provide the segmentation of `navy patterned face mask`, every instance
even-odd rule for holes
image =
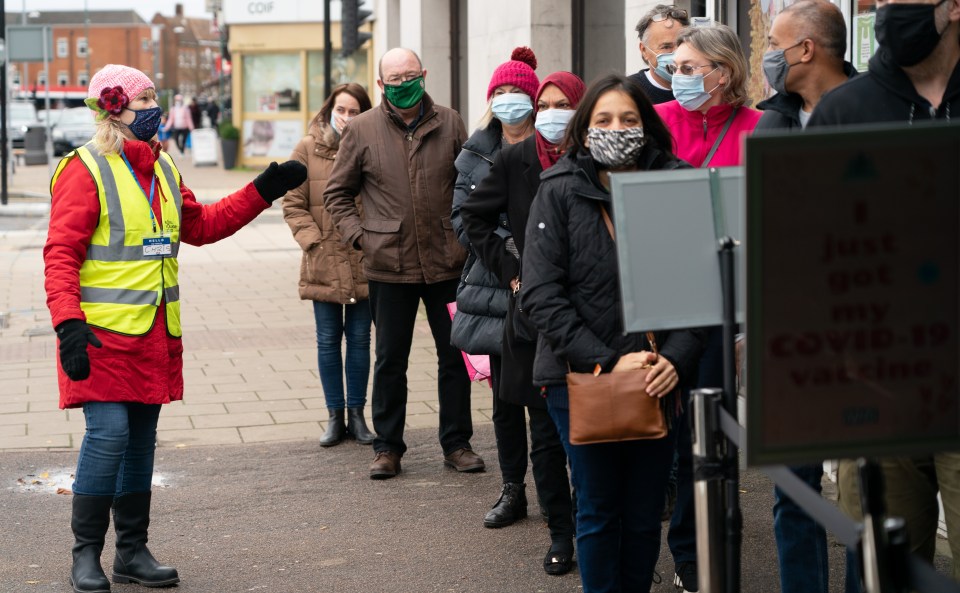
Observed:
[[[620,129],[588,128],[587,135],[590,153],[593,159],[602,166],[609,169],[621,169],[634,165],[646,142],[642,126]]]
[[[137,139],[146,142],[153,138],[157,133],[160,125],[162,113],[162,108],[157,107],[140,110],[129,110],[135,114],[135,119],[128,127]]]

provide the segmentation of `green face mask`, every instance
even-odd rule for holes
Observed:
[[[400,109],[407,109],[412,107],[420,101],[424,93],[425,86],[423,75],[397,85],[390,85],[384,84],[384,93],[387,99],[391,104]]]

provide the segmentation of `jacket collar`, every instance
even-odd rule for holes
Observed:
[[[314,150],[316,155],[329,159],[333,159],[338,151],[340,137],[328,122],[322,122],[318,120],[319,114],[311,123],[308,133],[314,138],[315,142]]]
[[[705,119],[708,126],[721,125],[727,121],[734,107],[729,104],[724,103],[712,107],[704,114],[698,110],[688,110],[682,107],[678,110],[682,112],[683,118],[692,124],[700,126]]]
[[[878,83],[890,92],[913,105],[929,106],[929,101],[917,92],[912,82],[903,70],[893,62],[887,51],[881,46],[868,63],[868,70]],[[960,63],[958,63],[949,80],[941,104],[947,104],[960,97]],[[941,106],[932,106],[936,109]]]
[[[599,178],[599,172],[593,159],[588,152],[574,154],[572,151],[567,153],[554,165],[542,173],[540,177],[541,181],[566,175],[572,175],[576,177],[576,185],[573,190],[576,194],[586,198],[609,202],[611,198],[609,192],[602,187]],[[638,159],[639,171],[664,168],[676,168],[680,161],[673,160],[657,146],[648,144],[641,153]]]
[[[463,145],[463,149],[475,153],[492,162],[496,152],[501,148],[502,142],[502,127],[499,120],[493,119],[486,128],[476,130],[467,140]]]
[[[125,139],[123,143],[123,153],[127,158],[133,168],[137,171],[148,175],[152,173],[154,168],[155,163],[159,157],[160,147],[159,143],[146,142],[137,140]]]
[[[430,95],[425,92],[421,100],[421,105],[423,110],[423,114],[413,131],[419,130],[424,123],[436,116],[435,104]],[[399,127],[406,133],[412,132],[407,125],[399,115],[389,104],[389,103],[384,97],[380,104],[380,108],[388,120],[392,122]]]
[[[757,108],[764,111],[770,110],[779,112],[784,116],[792,121],[795,125],[799,126],[799,112],[803,104],[803,99],[799,94],[795,93],[782,94],[778,93],[757,104]],[[849,79],[853,78],[859,74],[855,68],[850,62],[844,61],[843,66],[843,70]]]

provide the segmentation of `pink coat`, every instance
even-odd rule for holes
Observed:
[[[712,158],[710,163],[703,162],[726,123],[733,108],[727,104],[718,105],[710,108],[705,115],[699,111],[687,111],[676,100],[654,106],[673,137],[674,144],[673,148],[675,155],[697,168],[706,165],[717,167],[743,165],[742,156],[743,137],[753,131],[762,115],[760,111],[745,106],[740,107],[735,118]]]

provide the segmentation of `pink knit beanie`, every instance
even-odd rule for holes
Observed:
[[[537,60],[532,49],[521,46],[513,50],[510,61],[504,63],[497,67],[492,76],[487,93],[488,101],[496,88],[503,85],[512,85],[519,88],[532,99],[535,95],[539,84],[538,77],[534,71],[537,66]]]
[[[90,81],[88,91],[88,98],[98,99],[104,89],[120,86],[129,101],[134,99],[144,90],[155,87],[149,77],[139,70],[126,66],[114,64],[108,64],[96,73]]]

